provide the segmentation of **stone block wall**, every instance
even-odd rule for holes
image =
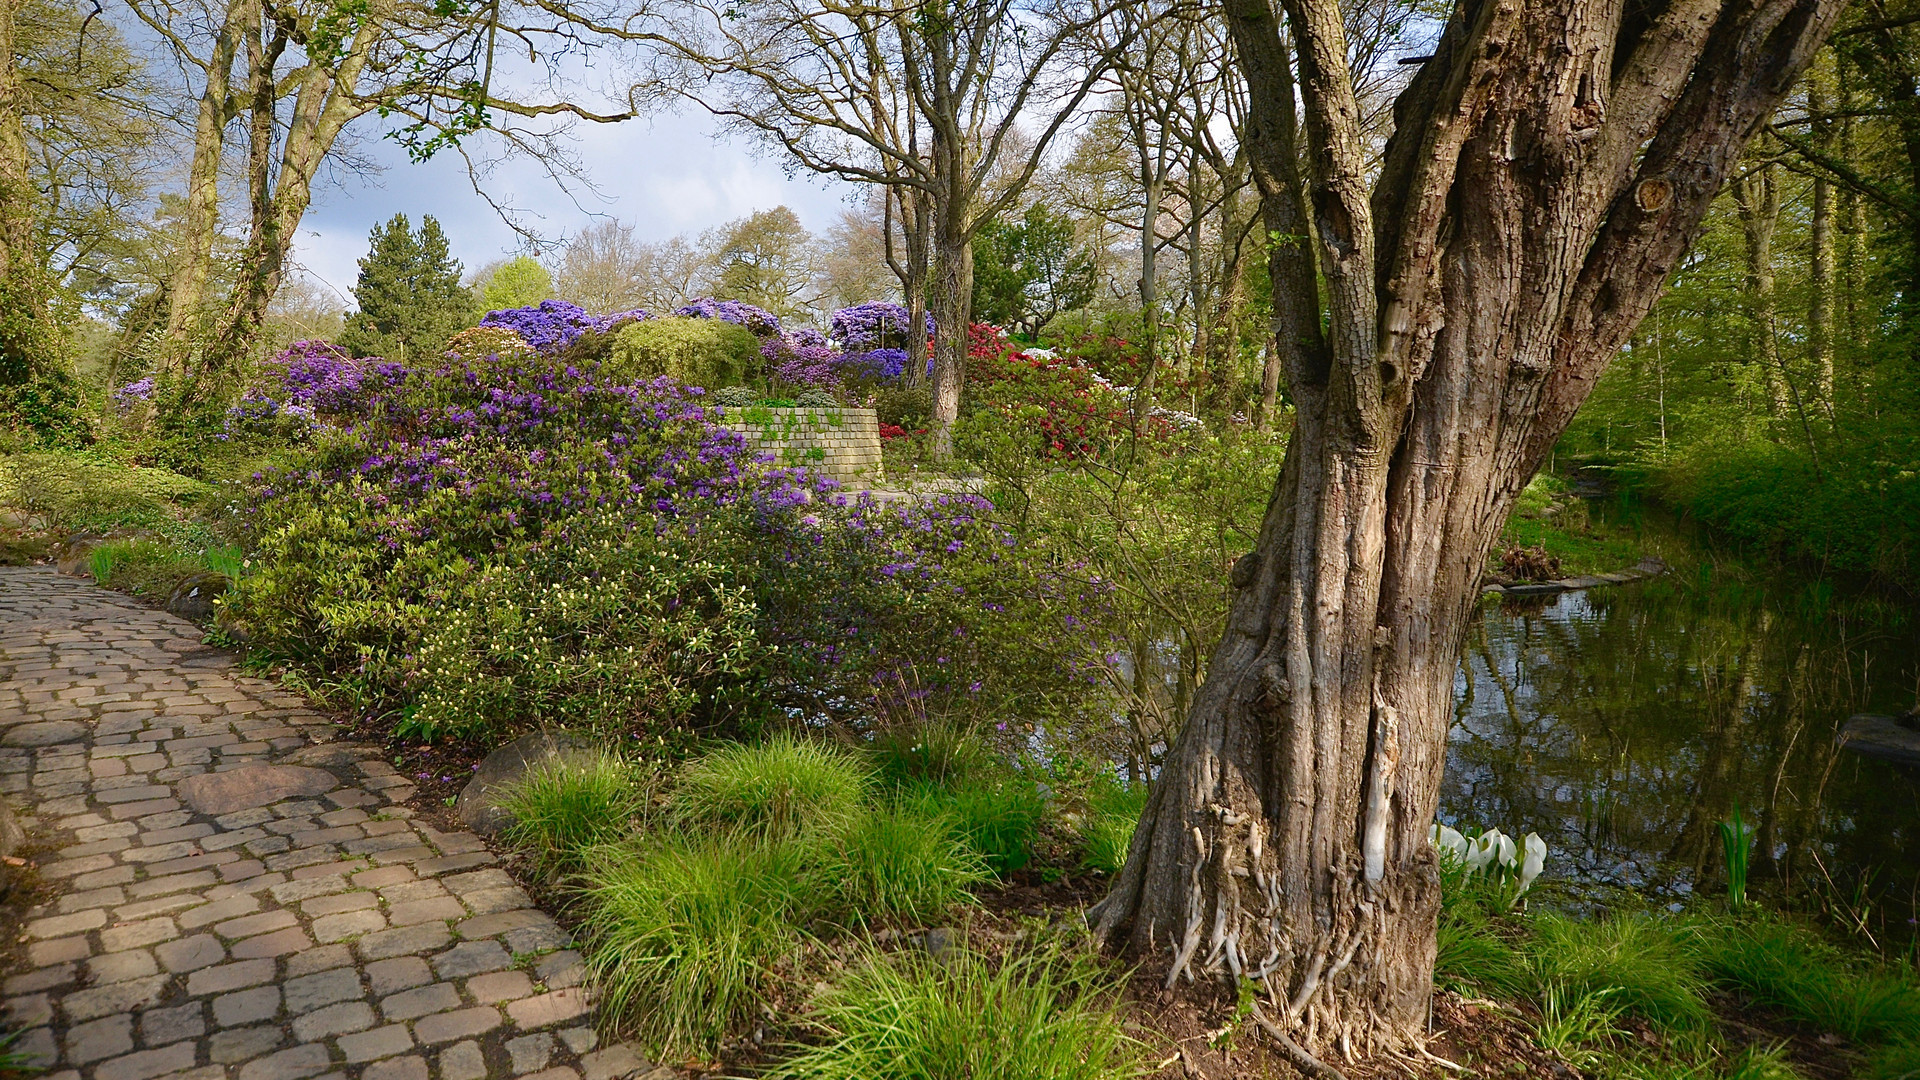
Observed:
[[[877,418],[873,409],[750,406],[725,408],[723,425],[743,433],[756,454],[772,454],[779,465],[811,467],[843,482],[873,484],[885,482]]]

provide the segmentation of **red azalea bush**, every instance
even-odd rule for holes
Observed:
[[[1077,358],[1055,355],[1043,349],[1023,349],[1007,340],[1004,330],[984,324],[971,326],[967,381],[979,405],[1031,426],[1040,439],[1042,455],[1060,457],[1096,456],[1102,448],[1127,435],[1133,426],[1128,401],[1106,378]],[[1166,434],[1167,424],[1151,416],[1141,433],[1157,436]]]

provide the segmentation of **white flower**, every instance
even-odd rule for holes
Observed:
[[[1430,838],[1435,847],[1441,851],[1450,852],[1464,863],[1468,859],[1470,841],[1457,830],[1447,825],[1436,823],[1430,831]]]
[[[1516,898],[1528,890],[1532,882],[1542,871],[1548,850],[1544,840],[1535,833],[1529,832],[1524,839],[1525,856],[1520,865]]]
[[[1475,872],[1512,865],[1515,860],[1515,847],[1512,840],[1494,827],[1486,831],[1473,841],[1467,856],[1468,868]]]

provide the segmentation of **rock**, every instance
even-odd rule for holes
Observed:
[[[1513,596],[1541,596],[1554,595],[1566,591],[1566,586],[1558,582],[1550,581],[1549,582],[1525,583],[1507,586],[1505,590],[1506,595]]]
[[[1840,746],[1858,753],[1904,765],[1920,767],[1920,734],[1896,717],[1873,714],[1856,714],[1843,725],[1836,739]]]
[[[298,766],[252,764],[233,770],[189,776],[178,783],[176,791],[196,812],[217,817],[251,807],[260,807],[293,797],[319,795],[340,786],[338,778],[325,770]]]
[[[939,927],[928,930],[924,935],[915,935],[912,939],[913,944],[927,953],[929,957],[937,961],[944,961],[952,955],[961,943],[957,930],[950,927]]]
[[[165,606],[168,612],[196,623],[207,623],[215,615],[215,600],[231,588],[231,581],[226,575],[212,571],[203,571],[188,576],[176,585]]]
[[[0,858],[11,857],[24,845],[26,838],[25,833],[12,807],[4,798],[0,796]]]
[[[557,758],[591,759],[604,750],[601,741],[581,733],[550,730],[523,736],[492,751],[479,765],[472,778],[462,790],[456,804],[456,813],[462,822],[481,835],[495,835],[512,823],[512,815],[497,803],[508,787],[536,766]]]
[[[90,561],[93,550],[111,538],[104,535],[88,533],[80,533],[70,536],[55,549],[54,555],[57,569],[62,574],[81,577],[91,577]]]
[[[57,720],[24,723],[9,729],[0,740],[0,745],[11,747],[41,747],[82,740],[88,733],[88,726],[78,721]]]

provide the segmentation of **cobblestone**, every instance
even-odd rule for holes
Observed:
[[[415,788],[373,749],[335,742],[332,721],[273,683],[237,673],[231,657],[202,645],[200,629],[121,595],[40,568],[0,568],[0,788],[14,796],[51,855],[40,869],[52,895],[24,916],[18,966],[0,973],[8,1019],[23,1030],[12,1048],[57,1080],[502,1080],[621,1080],[647,1064],[631,1048],[597,1045],[577,953],[564,948],[568,938],[471,833],[436,830],[404,804]],[[553,950],[528,971],[516,970],[512,954]],[[215,807],[205,796],[213,789],[250,793]],[[297,777],[316,796],[274,787]]]

